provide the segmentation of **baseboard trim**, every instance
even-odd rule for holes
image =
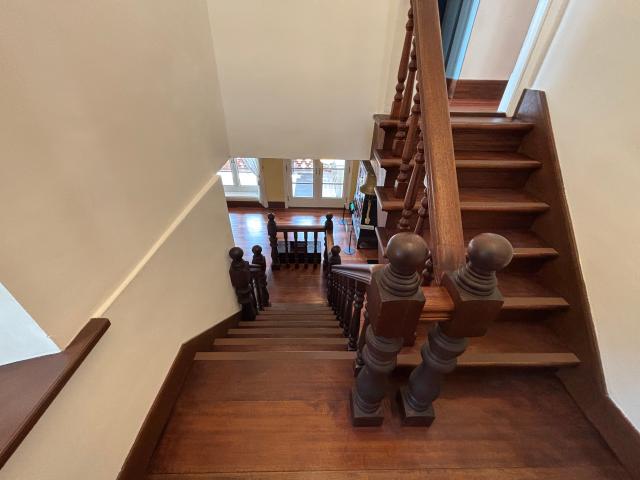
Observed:
[[[640,480],[640,458],[638,454],[640,450],[640,434],[606,392],[594,389],[589,376],[577,376],[567,371],[560,370],[558,376],[578,406],[596,429],[634,480]]]
[[[243,207],[258,208],[262,208],[262,204],[260,202],[253,200],[246,200],[248,201],[240,200],[227,200],[226,203],[227,203],[227,207]]]
[[[196,352],[209,350],[215,338],[221,338],[225,336],[228,329],[235,327],[240,319],[240,312],[233,315],[182,344],[132,446],[119,474],[116,480],[139,480],[144,477],[155,448],[169,419],[174,405],[178,397],[191,366]]]
[[[463,79],[453,80],[448,78],[450,97],[456,100],[483,101],[500,101],[504,93],[508,80],[485,80]]]

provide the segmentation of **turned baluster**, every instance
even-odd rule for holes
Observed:
[[[254,300],[252,292],[252,281],[249,263],[243,259],[243,250],[238,247],[234,247],[229,250],[229,255],[232,260],[229,270],[231,282],[235,290],[238,302],[242,308],[242,320],[247,321],[255,320],[256,314],[256,310],[254,306]]]
[[[411,47],[413,35],[413,11],[410,6],[408,13],[408,19],[405,28],[405,37],[399,65],[396,89],[391,109],[390,118],[393,119],[398,119],[400,115],[403,98],[403,93],[405,89],[405,81],[407,77],[407,71],[409,59],[409,52]],[[411,91],[407,93],[411,96]]]
[[[277,230],[277,226],[275,220],[275,215],[269,212],[268,217],[267,229],[271,251],[272,264],[271,266],[272,270],[278,270],[280,267],[280,261],[278,251]]]
[[[361,282],[355,281],[353,304],[353,310],[350,322],[348,336],[349,334],[348,350],[353,351],[357,350],[358,346],[360,327],[361,310],[363,305],[364,297],[367,285]]]
[[[314,268],[315,270],[316,261],[318,254],[318,250],[317,246],[318,242],[318,232],[316,231],[314,231],[314,241],[313,239],[314,244],[313,259]]]
[[[266,273],[266,259],[262,253],[263,248],[259,245],[254,245],[252,248],[253,257],[252,258],[252,264],[260,266],[260,270],[256,276],[258,280],[258,287],[260,291],[260,297],[262,301],[262,307],[270,306],[270,300],[267,285],[268,285]]]
[[[449,293],[454,303],[454,310],[451,320],[436,324],[429,333],[428,340],[421,349],[422,363],[412,371],[407,386],[400,389],[398,397],[404,425],[430,426],[435,417],[432,403],[439,395],[444,375],[454,370],[457,364],[457,357],[464,353],[468,343],[468,337],[483,336],[502,308],[503,298],[497,287],[496,272],[506,267],[513,257],[513,248],[507,239],[497,234],[484,233],[473,238],[468,247],[468,262],[455,272],[446,272],[443,276],[443,285]]]
[[[308,269],[309,260],[309,256],[308,237],[308,233],[306,230],[303,234],[305,252],[304,253],[304,267]]]
[[[418,184],[424,177],[424,148],[422,130],[420,133],[415,156],[414,157],[414,165],[408,187],[405,195],[402,216],[398,222],[397,227],[399,230],[406,231],[410,229],[411,225],[411,219],[417,195]]]
[[[343,335],[348,338],[352,320],[353,308],[355,289],[355,280],[345,277],[346,281],[346,293],[344,305],[343,316]]]
[[[414,98],[414,102],[408,123],[408,127],[406,141],[403,146],[401,163],[398,175],[394,185],[394,193],[397,198],[404,198],[407,191],[408,184],[412,167],[411,162],[414,152],[414,145],[417,133],[419,129],[419,121],[421,113],[419,86],[420,85],[416,84],[416,92]]]
[[[289,232],[287,231],[283,231],[284,243],[285,254],[284,255],[284,262],[287,267],[291,266],[290,265],[289,243]]]
[[[295,268],[298,268],[299,259],[298,256],[298,232],[294,230],[293,234],[294,238],[293,243],[293,256],[294,260]]]
[[[333,297],[331,303],[335,313],[337,310],[339,290],[338,280],[339,282],[339,276],[331,271],[333,266],[341,264],[341,260],[340,253],[341,250],[339,246],[335,245],[331,249],[328,259],[328,270],[330,274],[330,277],[333,282]]]
[[[355,426],[381,425],[383,419],[382,401],[384,397],[389,375],[396,366],[397,355],[403,345],[405,333],[409,330],[415,331],[425,300],[421,287],[421,279],[416,271],[419,265],[423,264],[427,251],[426,244],[422,238],[412,233],[398,233],[390,239],[387,246],[387,256],[390,263],[372,271],[370,284],[367,288],[367,310],[369,325],[364,333],[365,343],[362,353],[363,367],[357,376],[351,395],[351,407],[352,421]]]
[[[324,227],[325,236],[324,240],[324,244],[323,259],[324,257],[323,267],[325,270],[325,276],[329,270],[329,260],[330,254],[329,247],[327,241],[327,237],[330,236],[333,240],[333,223],[332,219],[334,214],[328,213],[327,212]]]
[[[392,145],[392,151],[394,156],[401,156],[403,152],[404,147],[408,142],[407,134],[409,126],[409,116],[411,109],[411,101],[413,97],[414,79],[415,81],[417,67],[415,41],[414,41],[411,53],[409,65],[409,74],[407,82],[406,90],[401,107],[397,128]]]

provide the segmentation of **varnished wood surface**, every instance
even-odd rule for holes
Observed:
[[[419,92],[422,109],[420,125],[423,136],[426,179],[428,183],[428,202],[430,234],[430,246],[436,280],[437,284],[443,272],[454,270],[464,264],[465,256],[454,152],[448,96],[446,86],[437,0],[416,0],[412,3],[414,14],[416,48],[417,52]]]
[[[577,480],[628,479],[622,468],[552,374],[503,372],[457,372],[448,379],[435,406],[438,417],[431,429],[401,427],[391,387],[385,405],[385,422],[381,428],[354,429],[350,424],[348,398],[352,383],[351,360],[292,360],[196,361],[152,461],[148,479],[245,478],[392,478],[516,479],[559,478]]]
[[[342,210],[299,208],[272,210],[257,208],[229,208],[229,214],[235,245],[241,247],[247,255],[253,245],[258,244],[262,246],[267,262],[267,278],[271,303],[292,302],[296,303],[309,302],[313,303],[325,302],[324,277],[320,266],[305,266],[301,265],[297,268],[293,266],[283,266],[277,271],[272,271],[267,230],[267,216],[268,212],[275,212],[276,222],[291,225],[313,225],[324,224],[326,213],[333,213],[334,230],[333,235],[334,243],[342,248],[341,258],[343,264],[356,263],[366,263],[369,258],[377,258],[377,250],[355,249],[355,236],[352,237],[351,248],[355,250],[355,255],[348,255],[343,252],[348,246],[349,236],[346,226],[341,224]],[[349,222],[349,215],[347,211],[344,218]],[[321,241],[324,234],[320,233],[319,236]]]
[[[87,323],[65,350],[59,353],[8,364],[0,367],[0,469],[8,459],[54,399],[109,327],[109,320],[102,318],[94,318]]]

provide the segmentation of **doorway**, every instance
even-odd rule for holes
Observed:
[[[339,208],[344,205],[348,191],[348,180],[351,176],[351,167],[349,161],[337,159],[295,159],[285,161],[285,180],[287,200],[287,206],[296,207],[316,207]]]

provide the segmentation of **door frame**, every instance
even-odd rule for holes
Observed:
[[[313,159],[314,165],[314,197],[310,198],[294,198],[292,194],[292,185],[290,173],[291,171],[291,162],[297,159],[284,159],[283,177],[285,194],[285,207],[300,208],[341,208],[346,204],[353,173],[352,165],[353,161],[345,159],[345,171],[343,185],[343,196],[340,198],[322,198],[315,195],[318,188],[321,188],[321,168],[320,159]]]

